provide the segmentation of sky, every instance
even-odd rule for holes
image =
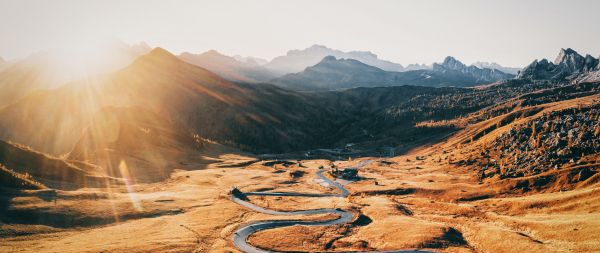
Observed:
[[[128,43],[146,42],[152,46],[160,46],[174,53],[189,52],[198,53],[213,49],[229,55],[253,56],[268,59],[281,55],[292,49],[301,49],[318,44],[345,51],[360,50],[373,52],[381,58],[403,64],[441,62],[445,56],[451,55],[464,62],[491,61],[507,66],[522,67],[539,58],[554,59],[560,49],[570,47],[584,55],[600,56],[600,27],[598,20],[600,0],[504,0],[500,1],[476,0],[371,0],[367,1],[339,0],[267,0],[163,1],[143,0],[135,1],[91,0],[87,1],[69,0],[0,0],[0,57],[7,59],[21,58],[38,51],[56,48],[90,45],[108,38],[116,38]]]

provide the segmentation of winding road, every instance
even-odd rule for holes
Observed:
[[[349,191],[341,184],[331,180],[323,175],[324,170],[317,171],[317,176],[340,191],[340,193],[332,194],[299,193],[295,192],[249,192],[237,194],[232,194],[232,201],[254,211],[274,215],[288,215],[286,216],[300,215],[333,214],[339,217],[334,219],[317,221],[303,220],[270,220],[253,222],[245,225],[238,229],[233,235],[233,241],[235,246],[241,251],[251,253],[268,253],[272,251],[261,249],[251,245],[247,241],[250,236],[258,231],[277,228],[297,225],[310,226],[327,226],[351,222],[354,216],[352,212],[339,209],[328,208],[320,209],[289,211],[278,211],[264,208],[253,204],[246,200],[245,196],[284,196],[307,197],[348,197]],[[415,250],[397,250],[393,251],[368,251],[374,253],[432,253],[434,252]],[[360,163],[357,167],[360,168],[372,162],[369,160]]]

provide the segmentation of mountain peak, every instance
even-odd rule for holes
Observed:
[[[457,59],[452,56],[447,56],[446,58],[445,56],[444,62],[451,62],[458,61]]]
[[[137,62],[155,62],[174,63],[181,62],[177,57],[168,51],[162,48],[158,47],[156,47],[146,54],[139,57],[136,61]]]
[[[210,50],[209,50],[202,54],[207,55],[212,55],[219,56],[224,55],[220,53],[216,50],[212,49]]]
[[[145,56],[160,57],[171,57],[175,58],[177,57],[168,51],[160,47],[157,47],[153,49]]]
[[[575,54],[578,53],[574,50],[570,48],[564,49],[565,48],[561,48],[561,52],[563,52],[567,54]]]
[[[337,57],[331,56],[333,55],[329,55],[325,57],[324,57],[321,62],[334,61],[338,60],[335,58]]]
[[[329,49],[329,48],[323,45],[315,44],[313,45],[306,49]]]
[[[569,60],[569,59],[574,60],[584,59],[583,58],[583,57],[574,50],[570,48],[565,49],[563,48],[562,47],[557,57],[554,62],[555,65],[558,65]]]
[[[442,64],[441,64],[444,68],[449,69],[461,71],[468,67],[467,66],[458,60],[451,56],[447,56],[444,60]]]
[[[462,64],[462,62],[461,62],[455,58],[451,56],[447,56],[444,60],[443,63],[444,65],[451,64],[455,64],[459,63]]]

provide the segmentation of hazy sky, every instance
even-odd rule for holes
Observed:
[[[320,0],[310,1],[252,1],[248,0],[232,1],[217,0],[213,1],[125,1],[11,0],[0,0],[0,56],[8,59],[25,56],[33,52],[54,47],[90,44],[101,38],[115,37],[129,43],[145,41],[152,46],[160,46],[176,53],[184,51],[199,52],[214,49],[230,55],[238,54],[269,58],[284,54],[290,49],[301,49],[317,43],[341,50],[369,50],[386,59],[404,64],[440,62],[447,55],[455,56],[466,63],[477,61],[493,61],[510,66],[524,66],[536,58],[554,58],[561,47],[571,47],[582,54],[589,53],[596,57],[600,56],[600,0],[575,1],[543,0],[477,0],[351,1],[347,0],[333,1]]]

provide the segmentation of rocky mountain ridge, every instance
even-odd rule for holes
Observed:
[[[442,72],[458,72],[471,77],[475,79],[477,83],[483,84],[484,83],[489,83],[505,79],[510,79],[514,77],[514,75],[508,74],[503,72],[496,69],[492,69],[486,68],[481,69],[473,65],[467,66],[463,63],[455,59],[454,57],[448,56],[444,60],[441,64],[433,63],[433,71]]]
[[[521,71],[517,78],[523,79],[542,80],[546,79],[553,80],[571,80],[593,72],[599,70],[600,70],[600,60],[590,55],[582,56],[574,50],[570,48],[565,49],[561,49],[553,63],[546,59],[539,60],[535,60]]]
[[[287,74],[270,82],[288,89],[304,91],[331,90],[361,87],[393,86],[406,85],[431,86],[436,87],[449,86],[464,87],[490,83],[513,78],[513,76],[494,69],[482,69],[472,66],[468,67],[456,59],[449,57],[441,64],[435,64],[432,70],[423,69],[400,72],[384,70],[353,59],[337,59],[333,56],[326,56],[317,64],[297,73]]]

